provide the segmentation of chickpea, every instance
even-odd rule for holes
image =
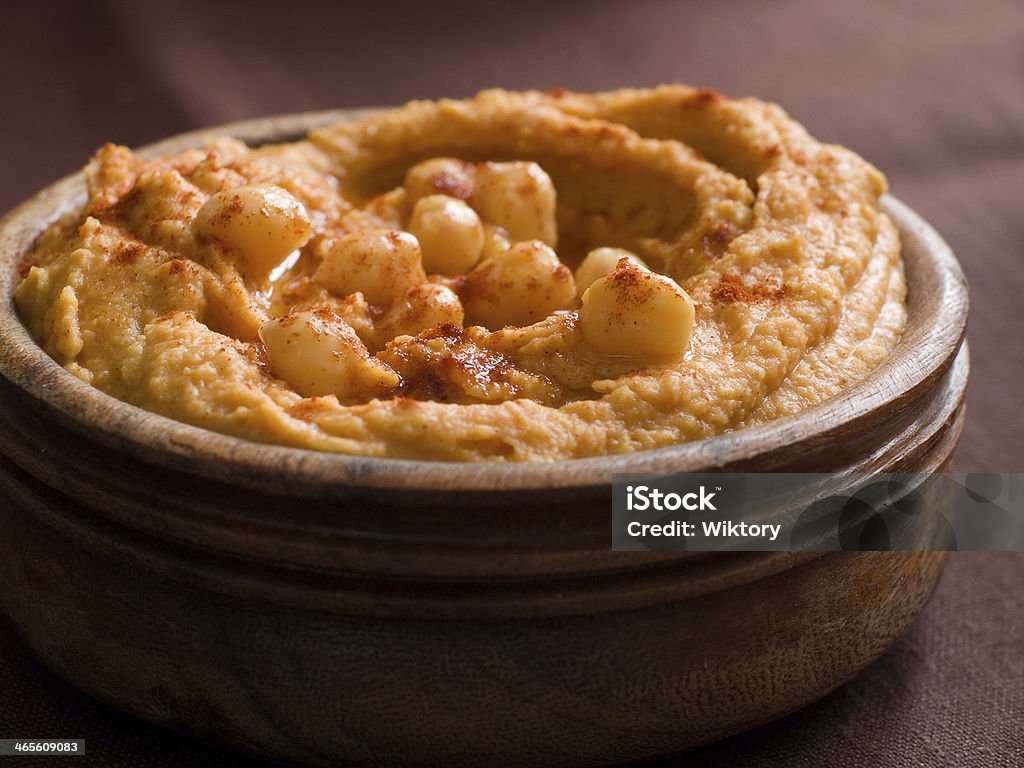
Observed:
[[[423,266],[426,272],[450,275],[462,274],[468,271],[479,261],[484,245],[484,229],[479,217],[473,209],[461,200],[443,195],[436,194],[420,198],[416,203],[408,227],[410,232],[418,239],[423,257]]]
[[[515,244],[509,250],[481,263],[467,277],[462,294],[467,322],[482,325],[492,330],[511,325],[520,326],[531,324],[546,317],[556,310],[571,308],[576,301],[576,290],[571,271],[561,263],[553,250],[538,239]]]
[[[400,384],[399,375],[384,363],[371,356],[353,328],[330,309],[300,312],[263,323],[259,332],[266,349],[268,359],[274,375],[288,383],[302,396],[320,396],[335,394],[340,400],[385,394]]]
[[[556,193],[551,179],[537,163],[516,160],[515,162],[485,163],[477,167],[475,191],[470,201],[482,218],[506,229],[512,241],[538,239],[555,248],[557,239],[556,214]]]
[[[350,233],[327,244],[323,260],[313,275],[315,282],[340,295],[360,292],[371,305],[386,306],[397,300],[411,287],[425,280],[419,243],[411,234],[395,230],[371,230]]]
[[[228,250],[236,251],[240,254],[239,269],[246,278],[253,280],[264,280],[290,253],[306,244],[311,236],[310,220],[304,206],[286,190],[270,184],[241,185],[212,195],[197,213],[193,226],[196,235],[217,240]]]
[[[379,325],[380,336],[386,340],[402,335],[414,335],[426,329],[447,323],[461,326],[464,318],[463,306],[455,292],[445,286],[435,283],[422,283],[409,289],[400,301],[396,302],[386,314]]]
[[[484,236],[483,259],[489,259],[500,253],[504,253],[512,246],[507,232],[502,228],[492,224],[484,224]]]
[[[429,159],[409,168],[406,174],[404,184],[410,204],[414,204],[421,198],[438,194],[442,194],[462,200],[468,200],[473,195],[475,170],[471,163],[458,159],[441,157]]]
[[[580,320],[584,339],[597,350],[607,355],[649,358],[666,358],[680,355],[689,347],[694,321],[694,304],[684,290],[671,279],[642,267],[623,257],[612,272],[596,280],[583,294]]]
[[[600,247],[590,251],[577,269],[575,275],[576,286],[581,295],[598,279],[614,270],[620,259],[626,258],[642,267],[647,267],[640,258],[628,250],[611,247]]]

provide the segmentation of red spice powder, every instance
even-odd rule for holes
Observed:
[[[721,303],[751,303],[765,301],[777,303],[784,298],[785,290],[783,286],[758,284],[752,285],[746,285],[738,275],[726,274],[721,276],[719,283],[710,291],[710,297],[713,301]]]

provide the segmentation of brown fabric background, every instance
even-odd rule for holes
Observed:
[[[1024,359],[1024,4],[1017,0],[828,3],[810,0],[677,2],[663,0],[489,3],[319,2],[93,2],[5,5],[0,30],[0,210],[5,210],[43,185],[79,166],[105,140],[138,145],[190,128],[261,115],[337,107],[396,104],[415,97],[466,96],[483,87],[599,89],[676,81],[718,88],[730,96],[755,95],[779,102],[820,138],[849,145],[887,172],[893,191],[933,223],[956,250],[970,280],[972,373],[966,429],[955,461],[962,471],[1024,471],[1024,421],[1020,408]],[[909,635],[858,678],[826,699],[787,719],[658,766],[1024,766],[1024,554],[954,554],[935,598]],[[129,767],[259,765],[188,741],[119,714],[69,689],[32,662],[6,623],[0,620],[0,737],[71,737],[88,739],[86,758],[0,758],[0,768],[19,764]]]

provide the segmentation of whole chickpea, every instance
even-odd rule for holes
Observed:
[[[689,347],[695,313],[693,301],[680,286],[668,277],[653,272],[623,257],[612,272],[596,280],[583,294],[580,321],[584,339],[598,351],[608,355],[659,359],[681,355]]]
[[[482,256],[483,259],[488,259],[500,253],[503,253],[509,249],[512,244],[505,230],[493,224],[484,224],[484,244]]]
[[[477,167],[475,189],[470,202],[484,220],[504,228],[514,242],[538,239],[554,248],[557,243],[556,207],[556,193],[551,178],[537,163],[525,161],[485,163]]]
[[[391,307],[377,326],[381,347],[389,340],[400,335],[414,335],[426,329],[443,324],[451,324],[461,326],[464,318],[463,307],[456,293],[447,287],[436,283],[424,282],[409,289],[402,298]]]
[[[480,259],[484,244],[484,228],[477,213],[468,205],[461,200],[444,195],[430,195],[420,198],[415,205],[407,229],[419,240],[425,272],[433,274],[456,275],[469,271]]]
[[[552,248],[537,239],[516,243],[510,249],[483,262],[468,275],[461,292],[467,323],[482,325],[492,330],[508,326],[523,326],[539,321],[557,310],[571,308],[576,300],[576,290],[571,271],[561,263]]]
[[[400,384],[399,375],[386,364],[371,356],[353,328],[331,310],[305,311],[266,321],[260,328],[259,334],[264,344],[271,369],[275,376],[285,381],[303,396],[320,396],[333,394],[342,400],[357,397],[383,395]]]
[[[426,280],[418,240],[409,233],[395,230],[366,230],[347,234],[327,244],[323,260],[312,276],[315,282],[340,295],[360,292],[371,305],[387,306],[397,300],[411,287]]]
[[[442,194],[466,201],[472,196],[475,184],[475,168],[472,163],[454,158],[446,157],[427,159],[409,168],[404,179],[404,186],[410,203],[414,204],[421,198],[438,194]]]
[[[598,279],[613,271],[620,260],[625,258],[642,267],[646,268],[646,264],[637,256],[628,250],[612,247],[600,247],[590,251],[576,270],[575,277],[577,289],[581,295]]]
[[[308,242],[311,236],[311,224],[304,206],[286,190],[271,184],[255,184],[235,187],[212,195],[199,210],[193,223],[193,230],[197,236],[212,238],[237,255],[239,269],[248,280],[264,280],[288,255]]]

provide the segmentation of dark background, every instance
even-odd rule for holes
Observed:
[[[143,1],[5,4],[0,14],[0,210],[6,210],[50,181],[82,166],[92,151],[107,140],[137,146],[181,131],[254,116],[342,107],[397,104],[412,98],[470,95],[482,87],[597,89],[681,82],[777,101],[821,139],[849,145],[886,172],[893,191],[935,225],[956,251],[971,283],[970,345],[973,359],[966,428],[955,461],[961,471],[1023,471],[1024,277],[1024,3],[1019,0],[841,2],[725,0],[715,3],[653,1],[381,3]],[[677,765],[1024,766],[1024,555],[958,555],[953,558],[936,597],[910,635],[858,679],[817,705],[782,722],[675,761]],[[0,621],[0,736],[86,737],[90,754],[73,766],[228,765],[227,758],[114,713],[63,687],[30,661],[9,628]],[[2,768],[18,758],[0,758]]]

